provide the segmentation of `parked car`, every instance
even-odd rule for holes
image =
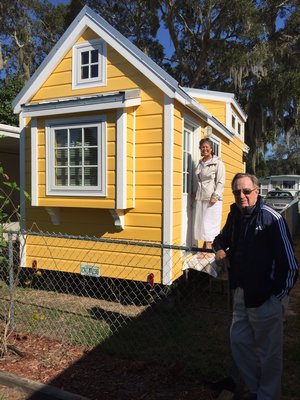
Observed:
[[[279,212],[283,210],[288,204],[292,202],[295,198],[291,192],[283,190],[272,190],[267,193],[264,199],[265,204],[266,204],[274,209]]]

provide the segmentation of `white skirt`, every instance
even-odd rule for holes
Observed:
[[[213,206],[209,205],[209,201],[203,200],[201,201],[196,201],[195,223],[194,226],[194,235],[196,240],[213,241],[214,239],[220,232],[222,213],[222,201],[217,201]]]

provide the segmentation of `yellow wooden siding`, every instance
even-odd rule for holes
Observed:
[[[92,241],[45,237],[28,235],[26,239],[26,267],[31,267],[34,260],[37,262],[37,268],[41,270],[47,270],[60,271],[74,273],[80,273],[80,265],[85,264],[99,266],[100,277],[106,277],[142,281],[146,281],[149,273],[154,273],[156,278],[156,282],[160,284],[161,253],[161,249],[157,248],[146,248],[143,246],[133,246],[115,243],[111,244]]]
[[[222,123],[226,126],[226,103],[223,101],[210,100],[206,99],[199,98],[195,98],[196,102],[197,101],[204,107],[212,114]]]
[[[111,47],[107,45],[106,55],[107,71],[107,76],[106,85],[94,87],[95,88],[72,89],[72,49],[68,51],[57,67],[53,71],[48,78],[32,97],[31,101],[41,101],[56,98],[60,98],[92,94],[96,94],[115,91],[119,91],[138,88],[142,88],[149,86],[149,81],[138,70]],[[82,37],[78,42],[84,41]]]
[[[234,202],[234,198],[232,194],[231,187],[231,183],[232,179],[236,173],[241,172],[245,172],[245,167],[243,161],[243,143],[239,138],[235,137],[229,144],[225,143],[222,143],[222,158],[226,167],[226,184],[224,194],[223,206],[222,223],[222,227],[225,222],[230,209],[230,205]]]
[[[183,169],[183,118],[182,109],[178,102],[175,102],[174,113],[174,143],[173,182],[173,233],[172,231],[173,239],[173,244],[182,245],[182,215],[184,211],[182,205],[182,201],[183,189],[182,185],[183,175],[182,173]],[[182,275],[182,252],[177,250],[172,250],[172,280],[175,280]]]

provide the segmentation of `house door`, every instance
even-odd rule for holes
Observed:
[[[192,246],[194,243],[193,237],[194,237],[193,229],[194,225],[194,212],[192,195],[193,185],[193,171],[195,164],[193,158],[194,151],[193,147],[194,139],[194,128],[187,124],[184,125],[183,140],[183,182],[182,211],[182,245],[188,246]]]

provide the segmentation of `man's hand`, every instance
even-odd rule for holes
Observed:
[[[216,252],[215,258],[217,265],[223,269],[225,271],[227,271],[230,267],[230,265],[229,260],[225,251],[221,249]]]

